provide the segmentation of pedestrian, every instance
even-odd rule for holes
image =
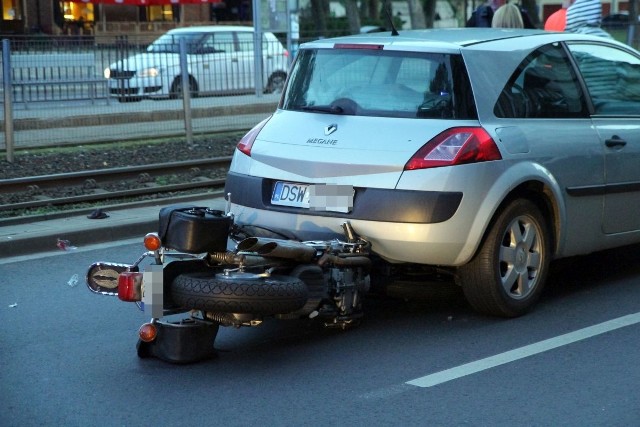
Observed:
[[[560,9],[556,11],[549,16],[545,22],[544,26],[544,30],[549,31],[564,31],[566,26],[566,21],[567,9],[573,2],[573,0],[564,0]]]
[[[602,12],[602,6],[600,0],[575,0],[573,4],[568,7],[566,14],[566,22],[565,31],[575,33],[595,35],[610,38],[612,36],[600,27]]]
[[[507,3],[498,8],[495,12],[493,18],[491,26],[494,28],[524,28],[524,23],[522,17],[521,11],[516,5]]]
[[[471,16],[466,23],[466,27],[491,27],[492,20],[496,6],[493,0],[489,0],[481,5],[473,12]]]

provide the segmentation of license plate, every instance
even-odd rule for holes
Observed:
[[[274,185],[271,199],[271,203],[275,205],[294,207],[319,211],[328,211],[348,213],[353,209],[354,188],[349,185],[321,184],[307,184],[278,181]]]
[[[309,185],[297,183],[292,183],[279,181],[275,183],[271,199],[271,203],[275,205],[303,208],[309,208]]]

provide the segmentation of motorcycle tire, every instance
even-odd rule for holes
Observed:
[[[178,275],[171,284],[171,294],[173,302],[183,308],[201,310],[209,312],[268,315],[289,313],[299,309],[304,306],[308,298],[308,291],[306,285],[299,279],[287,276],[275,276],[254,279],[234,278],[219,278],[207,272],[195,272]]]

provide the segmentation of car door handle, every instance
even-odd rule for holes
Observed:
[[[605,140],[605,145],[608,147],[613,148],[618,147],[622,147],[626,145],[626,141],[616,135],[614,135],[610,138]]]

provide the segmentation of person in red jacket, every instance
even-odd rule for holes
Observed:
[[[545,22],[544,26],[544,30],[551,31],[564,31],[566,26],[566,20],[567,8],[574,2],[571,0],[564,0],[561,8],[549,16]]]

